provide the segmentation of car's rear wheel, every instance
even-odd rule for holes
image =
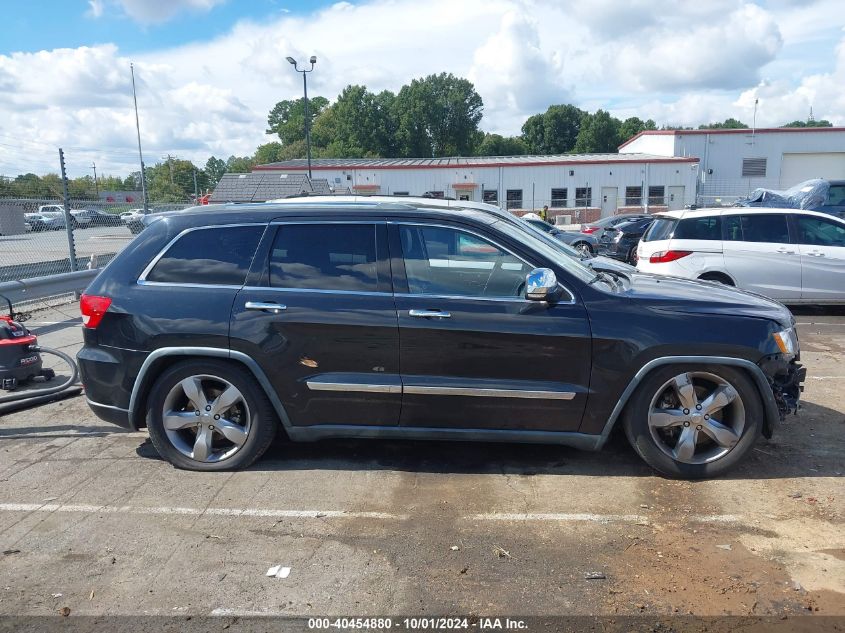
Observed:
[[[734,286],[735,285],[731,278],[726,275],[716,272],[711,273],[705,273],[698,278],[701,280],[715,282],[730,286]]]
[[[159,454],[178,468],[205,471],[229,470],[247,467],[260,457],[270,445],[277,431],[277,417],[266,395],[250,373],[237,366],[218,360],[192,360],[178,363],[166,370],[153,385],[147,403],[147,423],[151,439]]]
[[[627,261],[631,266],[636,266],[638,261],[637,246],[633,246],[630,250],[628,254]]]
[[[721,366],[667,366],[654,371],[645,378],[628,404],[624,421],[625,431],[634,449],[652,468],[665,475],[689,479],[719,476],[737,465],[746,455],[761,432],[764,410],[756,387],[746,374],[738,369]]]

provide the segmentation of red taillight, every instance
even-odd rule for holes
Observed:
[[[660,251],[652,254],[649,258],[649,263],[666,263],[675,261],[691,254],[691,251],[668,250],[670,251]]]
[[[597,231],[599,227],[586,226],[581,229],[581,232],[587,234],[591,234]]]
[[[82,315],[83,326],[90,328],[97,328],[104,315],[109,308],[112,302],[110,298],[106,297],[87,295],[82,295],[80,302],[80,308]]]

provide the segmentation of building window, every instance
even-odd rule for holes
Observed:
[[[395,191],[393,195],[398,196],[409,196],[409,192],[407,191]]]
[[[648,201],[650,205],[665,205],[665,186],[649,186],[648,191]]]
[[[767,158],[744,158],[742,162],[742,177],[766,177],[767,162]]]
[[[642,186],[628,186],[625,190],[625,206],[642,206]]]
[[[568,191],[567,188],[551,188],[551,207],[567,207],[567,195]]]
[[[517,190],[506,190],[507,208],[510,209],[518,209],[522,208],[523,197],[522,196],[522,190],[521,189]]]
[[[576,188],[575,207],[588,207],[592,206],[592,193],[590,187],[586,187],[584,188]]]
[[[498,204],[498,190],[487,190],[483,190],[483,202],[491,204]]]

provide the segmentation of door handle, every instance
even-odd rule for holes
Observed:
[[[777,249],[777,252],[783,254],[795,254],[795,250],[789,250],[785,248],[781,247],[782,248]]]
[[[410,309],[408,313],[410,317],[425,318],[450,318],[451,316],[449,312],[441,311],[437,310],[417,309]]]
[[[816,251],[811,251],[813,252],[809,252],[808,254],[815,257],[823,257],[826,255],[822,252]]]
[[[247,301],[245,304],[245,309],[250,310],[265,311],[274,314],[279,314],[288,308],[284,305],[272,302],[267,302]]]

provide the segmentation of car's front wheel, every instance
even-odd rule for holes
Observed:
[[[151,439],[159,454],[178,468],[203,471],[232,470],[249,466],[265,452],[274,438],[277,430],[277,417],[266,395],[250,373],[241,367],[222,361],[211,359],[183,361],[169,368],[159,377],[153,386],[147,401],[147,424]]]
[[[574,248],[579,251],[582,255],[591,256],[593,255],[593,250],[589,243],[583,242],[579,242],[574,244]]]
[[[627,405],[624,423],[626,435],[637,453],[653,468],[664,475],[689,479],[719,476],[737,465],[748,453],[761,432],[764,415],[763,406],[755,385],[742,370],[723,366],[667,366],[654,371],[645,378]]]

